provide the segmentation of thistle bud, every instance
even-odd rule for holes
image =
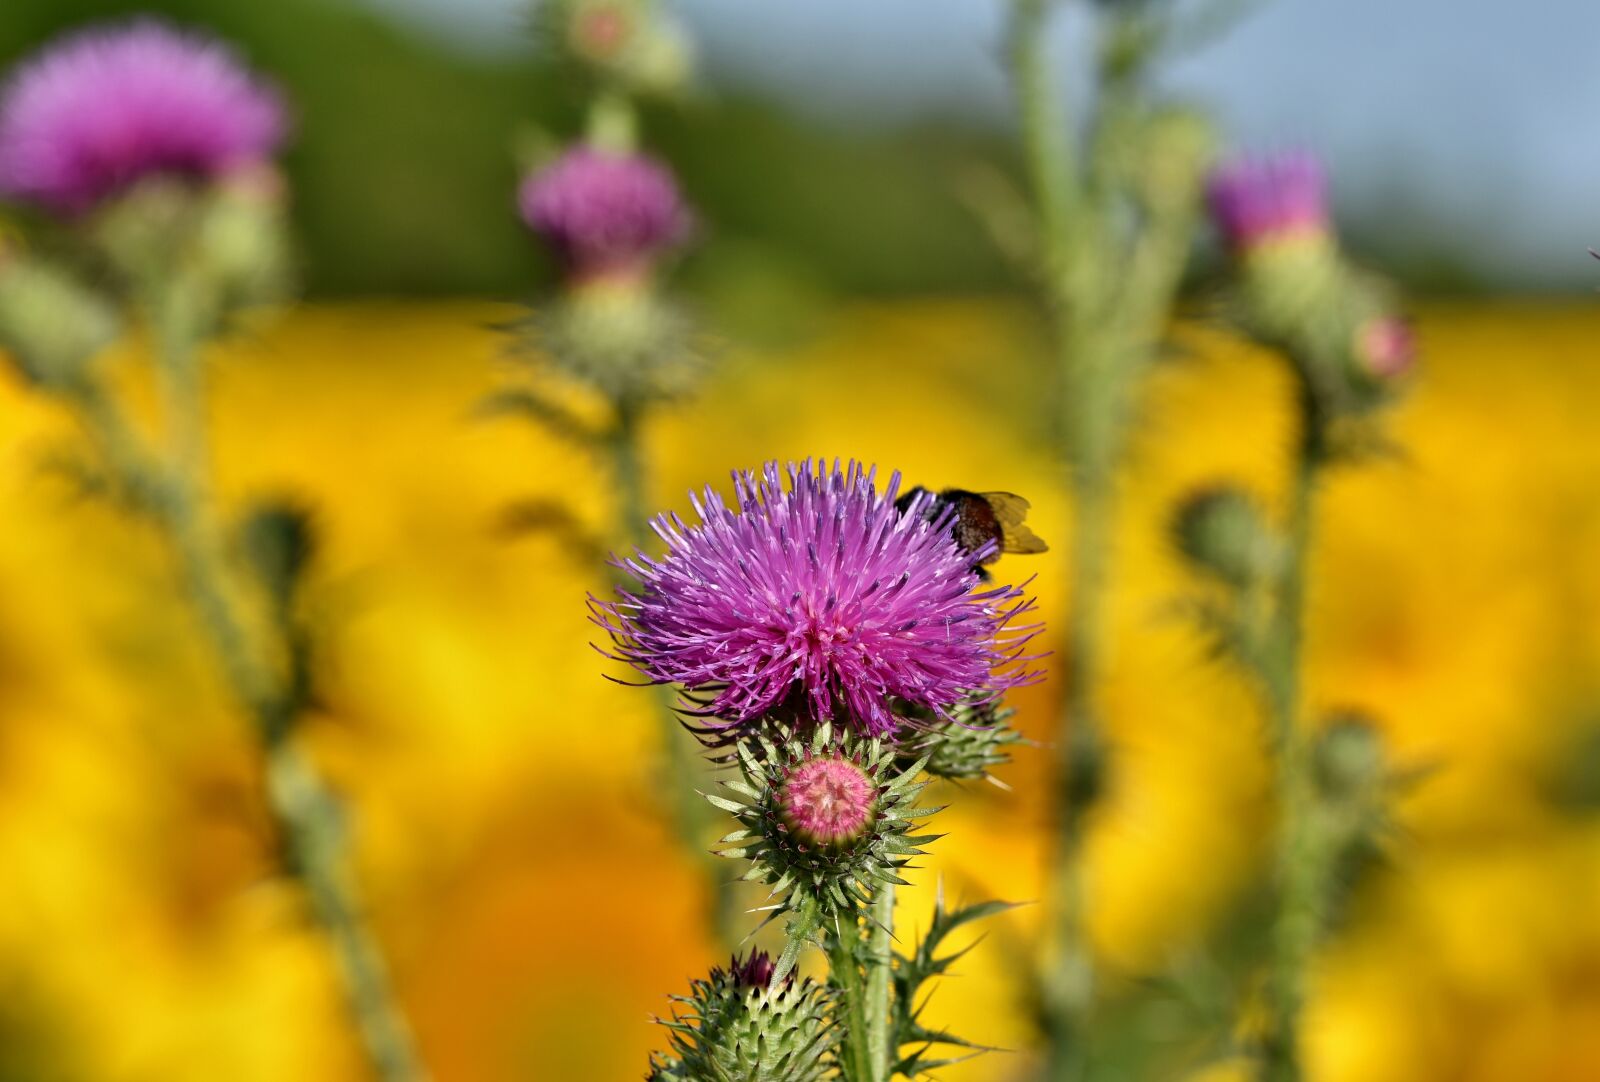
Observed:
[[[1243,590],[1273,577],[1281,565],[1284,553],[1281,541],[1267,524],[1255,503],[1247,493],[1231,486],[1218,486],[1192,494],[1179,507],[1173,521],[1172,534],[1181,553],[1197,567],[1212,574],[1233,588]]]
[[[1201,115],[1190,110],[1168,109],[1151,118],[1143,144],[1143,167],[1137,171],[1136,177],[1144,203],[1156,213],[1190,213],[1203,186],[1206,171],[1215,151],[1215,135],[1209,122]]]
[[[526,356],[548,362],[580,382],[599,391],[609,402],[667,400],[683,397],[698,386],[708,366],[690,317],[671,301],[626,279],[599,279],[566,293],[520,325],[524,341],[519,348]]]
[[[936,810],[915,807],[915,798],[927,784],[914,781],[921,764],[902,770],[896,766],[894,748],[881,741],[838,733],[824,722],[806,739],[791,730],[776,739],[755,732],[734,745],[743,778],[728,785],[729,796],[710,796],[711,803],[737,817],[740,829],[722,838],[722,856],[750,861],[744,880],[768,883],[779,896],[780,908],[812,917],[854,912],[869,902],[874,885],[903,882],[898,873],[934,837],[911,835],[914,823]]]
[[[545,6],[545,36],[558,54],[599,79],[638,92],[669,94],[686,86],[695,62],[690,41],[679,24],[657,6],[636,0],[555,0]]]
[[[813,981],[788,978],[773,982],[774,964],[765,952],[757,951],[744,960],[735,955],[728,969],[714,968],[706,979],[692,981],[690,995],[673,997],[676,1004],[672,1018],[657,1020],[670,1031],[671,1054],[651,1056],[649,1082],[816,1082],[833,1076],[837,1039],[831,991]]]
[[[131,290],[149,299],[165,288],[185,291],[185,306],[204,331],[238,308],[277,300],[285,293],[288,278],[286,232],[282,211],[282,184],[275,170],[265,166],[204,189],[169,178],[152,179],[107,203],[95,219],[90,235],[104,259]]]
[[[872,779],[862,767],[843,755],[827,755],[805,760],[789,767],[776,796],[780,819],[798,845],[820,850],[837,852],[850,848],[866,833],[876,813],[877,791]]]
[[[1382,790],[1389,778],[1382,737],[1370,720],[1356,713],[1343,713],[1329,720],[1318,735],[1313,748],[1313,764],[1319,790],[1327,801],[1343,805],[1368,803]]]
[[[1402,378],[1413,369],[1416,359],[1415,335],[1408,321],[1393,315],[1379,315],[1368,319],[1357,328],[1352,353],[1359,374],[1375,382],[1386,383]]]
[[[991,698],[971,699],[955,707],[948,719],[931,718],[903,736],[900,742],[899,758],[902,765],[908,766],[925,757],[924,770],[930,775],[955,780],[975,780],[990,777],[991,770],[1011,761],[1010,749],[1024,739],[1008,722],[1016,711]]]
[[[316,540],[310,517],[303,508],[287,502],[275,502],[261,505],[252,511],[241,525],[240,538],[243,555],[278,610],[287,610],[292,604],[305,570],[315,553]]]
[[[72,277],[51,266],[14,256],[0,261],[0,347],[8,351],[17,367],[32,381],[46,385],[67,383],[76,378],[94,356],[117,338],[121,328],[113,306]]]
[[[284,220],[285,182],[275,167],[264,167],[234,176],[208,194],[195,224],[194,261],[202,280],[225,310],[278,301],[288,292],[290,278],[286,224]]]

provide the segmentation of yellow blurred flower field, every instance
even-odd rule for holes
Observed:
[[[660,1037],[648,1020],[714,959],[700,929],[697,883],[657,808],[657,725],[650,698],[603,679],[619,671],[592,649],[585,596],[603,590],[609,495],[599,464],[522,421],[474,417],[474,404],[507,375],[492,305],[311,307],[249,332],[215,358],[220,484],[231,504],[287,495],[314,509],[322,544],[311,582],[322,707],[306,736],[349,799],[361,873],[419,1039],[441,1082],[636,1079]],[[1429,308],[1419,326],[1427,370],[1396,418],[1397,449],[1329,480],[1309,604],[1312,705],[1359,708],[1378,720],[1395,759],[1420,775],[1401,800],[1386,869],[1362,887],[1347,927],[1319,959],[1307,1039],[1317,1082],[1573,1082],[1600,1077],[1600,769],[1600,740],[1600,376],[1593,305]],[[61,466],[84,453],[67,421],[12,381],[0,393],[0,859],[0,1079],[194,1082],[363,1078],[320,937],[276,862],[250,738],[196,640],[157,540],[93,497]],[[1209,480],[1235,479],[1274,499],[1290,437],[1278,367],[1211,330],[1191,328],[1152,384],[1124,485],[1106,698],[1116,753],[1112,790],[1091,831],[1092,931],[1115,982],[1130,984],[1187,956],[1260,876],[1272,812],[1254,698],[1182,616],[1182,602],[1204,588],[1182,567],[1165,533],[1174,501]],[[1059,491],[1040,334],[1021,308],[955,299],[846,308],[786,348],[729,349],[714,385],[650,429],[652,503],[684,510],[686,490],[771,458],[852,456],[903,470],[910,481],[1018,491],[1033,501],[1032,524],[1062,554],[1072,527]],[[1038,898],[1046,844],[1047,751],[1024,748],[998,788],[957,793],[916,889],[904,892],[902,926],[925,922],[936,878],[956,897]],[[947,1071],[952,1081],[1024,1077],[1033,1039],[1023,979],[1039,914],[1027,906],[999,919],[929,1008],[976,1039],[1011,1049]],[[1002,562],[1002,576],[1033,579],[1053,629],[1064,623],[1056,555]],[[1022,730],[1048,744],[1060,688],[1049,681],[1019,697]]]

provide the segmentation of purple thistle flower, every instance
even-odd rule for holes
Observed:
[[[581,145],[523,181],[518,196],[520,214],[527,225],[552,245],[570,272],[579,278],[643,272],[659,254],[687,238],[692,218],[683,203],[671,172],[663,164],[643,155],[610,152]]]
[[[1292,151],[1273,155],[1239,157],[1214,170],[1209,181],[1207,195],[1212,217],[1230,244],[1237,250],[1246,250],[1285,236],[1327,233],[1329,227],[1325,175],[1318,158],[1306,151]]]
[[[617,564],[642,584],[612,603],[591,602],[595,621],[612,635],[619,657],[655,683],[679,683],[699,707],[695,712],[735,725],[787,707],[818,721],[839,716],[866,735],[890,735],[903,720],[894,713],[897,699],[944,716],[969,695],[994,697],[1038,678],[1021,652],[1039,626],[1013,627],[1011,622],[1033,606],[1018,587],[980,588],[974,557],[954,544],[948,513],[929,523],[925,495],[902,513],[894,507],[901,476],[895,472],[882,496],[874,489],[875,472],[855,463],[815,468],[809,460],[784,471],[772,461],[760,473],[735,472],[735,510],[710,488],[690,500],[701,523],[690,527],[675,515],[660,515],[651,526],[669,547],[659,561],[640,554]]]
[[[78,32],[50,45],[18,68],[0,92],[0,193],[43,204],[60,213],[77,213],[153,174],[168,174],[208,180],[264,163],[279,145],[287,126],[279,94],[245,69],[232,51],[222,43],[148,19]]]

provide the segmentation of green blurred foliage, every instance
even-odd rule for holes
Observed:
[[[8,0],[0,28],[0,63],[8,65],[54,35],[84,23],[148,12],[212,31],[236,43],[248,58],[284,85],[295,111],[296,133],[286,161],[294,185],[303,279],[311,295],[523,295],[550,272],[514,217],[515,148],[536,130],[567,138],[582,127],[579,93],[538,57],[532,34],[521,56],[486,59],[428,40],[354,4],[328,0],[243,3],[226,0],[157,0],[137,5],[111,0]],[[946,181],[961,163],[1003,152],[997,135],[938,131],[853,136],[806,125],[771,106],[709,92],[688,103],[649,106],[644,125],[648,144],[677,167],[704,224],[702,241],[685,270],[688,284],[734,323],[784,322],[782,309],[829,292],[882,293],[983,291],[1005,284],[1009,271]]]

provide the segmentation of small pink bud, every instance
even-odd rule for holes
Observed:
[[[877,791],[866,771],[848,759],[836,755],[806,760],[790,769],[778,796],[783,822],[797,839],[822,848],[843,849],[863,836],[873,819],[877,805]]]
[[[571,41],[575,51],[592,60],[604,62],[613,58],[620,52],[634,29],[633,22],[620,5],[612,4],[589,5],[574,16],[571,31]]]
[[[1415,334],[1407,321],[1396,316],[1385,316],[1372,319],[1363,324],[1357,332],[1356,353],[1360,362],[1369,374],[1381,380],[1391,380],[1404,375],[1413,367],[1416,357]]]

